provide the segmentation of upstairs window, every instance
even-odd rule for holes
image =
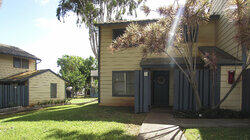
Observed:
[[[113,40],[117,38],[118,37],[119,37],[124,34],[126,29],[113,29],[113,34],[112,38]]]
[[[21,68],[28,69],[29,67],[29,60],[28,59],[24,59],[15,57],[13,57],[13,67],[16,68]]]
[[[124,72],[113,72],[112,79],[114,80],[112,80],[113,82],[112,87],[113,85],[113,90],[112,92],[113,96],[122,96],[127,97],[134,96],[135,86],[135,79],[134,72],[132,71],[128,71]]]
[[[13,60],[13,67],[17,68],[21,68],[21,58],[18,58],[14,57]]]
[[[22,68],[27,69],[29,69],[29,60],[27,59],[22,59]]]

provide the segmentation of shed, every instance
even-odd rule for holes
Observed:
[[[53,71],[49,69],[45,69],[43,70],[38,70],[28,71],[16,74],[5,78],[0,80],[2,87],[0,87],[0,91],[4,91],[0,98],[0,108],[8,107],[9,104],[19,105],[19,101],[21,106],[25,106],[33,104],[38,104],[36,103],[51,100],[61,100],[65,99],[65,80],[59,75],[53,72]],[[18,96],[22,95],[22,97]]]

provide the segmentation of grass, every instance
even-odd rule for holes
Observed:
[[[83,139],[88,140],[97,139],[106,140],[125,139],[123,140],[131,139],[135,139],[139,131],[140,126],[145,117],[145,114],[134,114],[132,108],[126,107],[110,107],[98,106],[97,102],[80,105],[67,105],[47,108],[27,113],[22,113],[0,117],[0,140],[11,139],[60,139],[64,140],[77,139]]]
[[[185,136],[186,136],[188,140],[236,140],[234,139],[241,140],[249,140],[250,138],[250,128],[193,128],[191,129],[185,129]]]
[[[71,98],[69,102],[73,104],[83,103],[90,102],[98,99],[96,98],[72,98],[72,100]]]

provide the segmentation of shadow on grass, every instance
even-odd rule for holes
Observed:
[[[87,134],[83,134],[82,132],[78,131],[70,131],[70,132],[58,129],[55,130],[51,132],[53,133],[49,135],[45,138],[48,139],[56,139],[67,140],[76,139],[93,140],[97,140],[102,139],[111,140],[120,139],[125,140],[130,139],[134,139],[137,137],[128,135],[122,130],[112,130],[106,133],[102,134],[91,134],[93,133]]]
[[[134,108],[128,107],[114,107],[100,106],[96,103],[89,103],[91,104],[81,105],[70,105],[65,108],[65,106],[58,107],[54,108],[49,108],[44,110],[36,111],[36,112],[24,115],[20,115],[18,118],[8,119],[4,122],[23,121],[40,121],[44,120],[63,121],[113,121],[123,123],[135,124],[140,125],[142,122],[144,118],[145,114],[134,114],[133,109]]]

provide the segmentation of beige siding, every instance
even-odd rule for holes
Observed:
[[[227,0],[214,0],[212,12],[220,15],[220,18],[217,23],[216,30],[216,37],[217,35],[216,42],[216,46],[227,52],[232,55],[241,59],[242,54],[241,52],[241,48],[239,47],[237,47],[237,43],[234,37],[237,32],[236,27],[235,29],[234,23],[229,21],[228,19],[225,11],[226,5]]]
[[[59,100],[65,99],[65,81],[60,78],[49,71],[44,73],[33,77],[29,79],[29,103],[31,104],[35,104],[38,102],[54,99],[52,100],[56,100],[61,99]],[[53,83],[57,83],[57,98],[50,98],[50,84]]]
[[[114,105],[118,106],[127,105],[133,105],[134,103],[134,98],[132,97],[112,97],[112,71],[128,71],[141,70],[140,64],[142,57],[141,51],[140,48],[132,48],[125,50],[116,52],[112,52],[110,48],[110,47],[112,40],[112,29],[124,28],[126,26],[117,25],[115,26],[102,26],[101,29],[101,38],[100,67],[100,104],[103,105]],[[206,25],[201,25],[199,33],[198,44],[200,46],[215,46],[215,21],[212,21],[212,22]],[[170,75],[170,79],[172,79],[170,82],[170,105],[174,104],[173,103],[173,74]],[[165,55],[151,55],[147,57],[168,57]],[[174,54],[171,55],[175,56]],[[173,72],[172,70],[171,73]]]
[[[124,51],[112,53],[109,47],[112,41],[112,29],[118,28],[122,28],[122,26],[110,26],[108,27],[104,26],[106,27],[101,27],[101,43],[100,64],[100,96],[101,100],[100,104],[103,105],[124,106],[132,106],[134,102],[134,98],[132,97],[112,97],[112,71],[130,71],[139,70],[141,69],[139,64],[142,57],[139,49],[129,49]]]
[[[234,88],[232,92],[225,101],[221,104],[220,108],[226,109],[241,110],[242,98],[242,83],[241,80],[235,88]],[[228,84],[228,71],[235,70],[236,68],[236,72],[235,79],[236,79],[239,74],[241,70],[241,66],[236,66],[238,67],[232,66],[222,66],[221,69],[221,84],[220,95],[220,99],[222,99],[229,90],[231,86],[231,84]]]
[[[13,56],[9,55],[6,55],[0,54],[0,79],[13,75],[19,73],[24,72],[30,70],[35,70],[36,64],[35,65],[35,60],[29,59],[29,69],[18,68],[14,68],[13,65]]]

